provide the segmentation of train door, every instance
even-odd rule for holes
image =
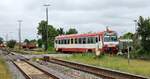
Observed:
[[[100,56],[100,55],[102,51],[101,52],[102,47],[102,43],[101,38],[102,37],[98,36],[96,38],[96,46],[95,53],[97,57]]]
[[[96,45],[99,50],[102,49],[102,40],[101,36],[97,36],[96,39],[97,42]]]

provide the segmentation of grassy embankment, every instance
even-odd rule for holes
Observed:
[[[5,62],[2,58],[1,56],[0,59],[0,79],[11,79],[11,75],[7,67],[8,67]]]
[[[96,59],[94,57],[96,56],[93,54],[74,54],[73,56],[69,57],[64,57],[63,59],[70,61],[74,61],[82,63],[87,64],[93,65],[99,67],[103,67],[117,70],[131,73],[141,75],[150,77],[150,61],[138,60],[131,60],[129,65],[128,63],[128,60],[122,57],[116,56],[106,56],[108,55],[102,56]]]
[[[43,49],[39,51],[33,51],[30,53],[35,54],[55,54],[56,53],[54,49],[54,47],[49,47],[47,51],[43,51],[45,50]]]
[[[50,47],[49,45],[47,52],[46,50],[45,52],[43,48],[29,49],[24,49],[18,50],[20,49],[16,47],[13,49],[9,49],[9,50],[22,54],[37,54],[35,55],[44,54],[52,54],[56,53],[54,49],[54,47]]]

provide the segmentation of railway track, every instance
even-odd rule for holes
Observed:
[[[24,61],[15,61],[13,62],[20,71],[25,75],[26,79],[60,79],[56,77],[51,74],[48,73],[43,71],[40,69],[34,66],[30,63],[30,65],[28,62]]]
[[[103,68],[99,68],[94,66],[87,65],[75,62],[72,62],[64,60],[53,58],[49,58],[49,60],[48,61],[52,63],[68,67],[74,69],[86,72],[92,74],[93,74],[100,77],[100,78],[107,79],[149,79],[147,78],[142,76],[136,75],[131,74],[117,71],[112,70]],[[21,68],[19,69],[23,72],[24,72],[24,73],[27,77],[30,75],[27,74],[22,70],[21,69]],[[35,79],[30,77],[28,78],[26,79]],[[44,79],[42,78],[34,78],[37,79]],[[59,79],[57,78],[51,78],[54,79]],[[26,62],[29,64],[31,63]]]
[[[82,71],[96,75],[104,79],[149,79],[142,76],[136,75],[135,75],[127,73],[116,71],[107,69],[101,68],[96,67],[83,64],[74,62],[71,62],[59,59],[51,58],[50,57],[49,62],[56,64],[62,65],[68,67]]]

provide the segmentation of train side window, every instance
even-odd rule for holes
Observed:
[[[63,39],[61,39],[61,44],[63,44]]]
[[[70,39],[68,39],[68,44],[70,44]]]
[[[65,40],[64,38],[64,44],[68,43],[67,42],[66,38]]]
[[[62,43],[61,42],[61,40],[58,40],[58,44]]]
[[[64,44],[64,40],[62,38],[61,43],[62,44]]]
[[[96,37],[96,44],[98,41],[98,37]]]
[[[75,38],[75,44],[79,43],[78,42],[77,38]]]
[[[82,38],[82,43],[85,44],[86,44],[86,38]]]
[[[59,43],[60,45],[60,41],[59,39]]]
[[[63,39],[63,44],[65,44],[65,39]]]
[[[79,38],[79,44],[82,44],[82,40],[83,39]]]
[[[60,45],[62,41],[63,40],[60,40]]]
[[[62,44],[62,40],[60,40],[60,44]]]
[[[64,39],[62,39],[62,44],[64,44]]]
[[[91,40],[89,36],[88,38],[88,44],[92,43],[91,42]]]
[[[92,37],[91,38],[91,43],[93,44],[95,39]]]
[[[71,39],[71,44],[73,44],[73,39]]]
[[[93,37],[93,42],[94,44],[98,42],[98,38],[97,37]]]
[[[61,39],[61,44],[64,44],[64,40],[63,42],[64,39]]]
[[[66,44],[68,44],[68,39],[66,39]]]
[[[67,44],[70,44],[70,39],[67,39]]]
[[[68,44],[68,39],[66,39],[66,44]]]

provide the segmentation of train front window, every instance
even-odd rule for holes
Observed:
[[[109,42],[110,40],[109,36],[105,36],[104,38],[104,42]]]
[[[117,36],[112,36],[110,37],[111,41],[117,41]]]
[[[104,42],[116,42],[117,40],[117,36],[104,36]]]

